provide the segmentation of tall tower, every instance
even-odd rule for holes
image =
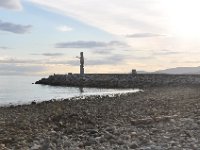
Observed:
[[[84,76],[84,59],[83,52],[80,52],[80,76]]]

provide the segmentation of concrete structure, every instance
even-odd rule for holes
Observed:
[[[80,76],[84,76],[84,59],[83,52],[80,52]]]
[[[132,69],[132,75],[138,74],[137,73],[136,69]]]

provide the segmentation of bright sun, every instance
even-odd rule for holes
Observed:
[[[168,18],[170,31],[178,36],[186,37],[190,37],[194,38],[196,37],[200,37],[200,0],[166,0],[163,4],[166,11],[166,14],[167,18]]]

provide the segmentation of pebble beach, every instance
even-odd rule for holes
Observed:
[[[32,105],[24,105],[4,107],[0,107],[0,149],[5,150],[30,150],[87,150],[127,150],[131,149],[142,150],[158,150],[169,149],[180,150],[184,149],[189,150],[199,149],[200,147],[200,87],[191,85],[191,86],[166,87],[148,88],[141,92],[128,94],[116,95],[114,97],[104,96],[92,96],[84,98],[78,98],[66,99],[62,101],[49,101],[38,103],[32,102]]]

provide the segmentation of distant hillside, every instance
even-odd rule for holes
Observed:
[[[155,73],[159,73],[170,74],[200,74],[200,66],[198,67],[183,67],[171,68],[169,69],[156,71]]]

